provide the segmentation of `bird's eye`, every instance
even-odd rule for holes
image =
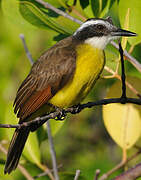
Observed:
[[[98,26],[97,24],[97,29],[100,30],[104,29],[105,26],[100,24]]]

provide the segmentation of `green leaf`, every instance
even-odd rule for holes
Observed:
[[[88,18],[95,17],[92,10],[90,3],[84,10],[85,13]]]
[[[90,0],[90,4],[94,15],[97,17],[101,17],[102,18],[107,14],[108,14],[111,7],[114,2],[117,2],[114,0]]]
[[[129,7],[126,15],[125,17],[124,28],[125,29],[130,29],[128,28],[129,26],[129,16],[130,12],[129,9],[130,11]],[[122,45],[123,50],[125,50],[127,45],[127,37],[122,37],[121,45]]]
[[[55,136],[56,134],[64,124],[66,120],[67,119],[60,121],[55,120],[53,119],[48,120],[50,121],[50,124],[52,136]],[[46,122],[43,126],[44,133],[48,134],[47,133],[47,127]],[[42,133],[43,133],[43,132],[42,131]]]
[[[34,164],[30,163],[28,163],[24,166],[25,168],[30,174],[34,179],[45,180],[50,180],[50,179],[47,174],[38,178],[34,178],[37,176],[42,173],[44,172]],[[19,179],[21,180],[20,177]]]
[[[84,21],[88,18],[87,17],[85,13],[84,10],[83,10],[79,0],[77,0],[75,4],[74,5],[74,0],[70,0],[66,3],[70,6],[71,12],[69,14],[74,17],[82,21]]]
[[[28,160],[36,164],[40,167],[41,166],[40,161],[40,151],[38,141],[37,136],[35,132],[32,133],[31,132],[28,138],[24,149],[23,154]]]
[[[111,0],[108,0],[106,5],[102,11],[100,13],[99,17],[104,17],[109,11],[111,3]]]
[[[75,29],[79,26],[77,23],[75,23],[68,19],[55,13],[50,10],[46,9],[42,6],[36,3],[32,0],[29,1],[25,0],[20,0],[20,11],[22,15],[27,21],[36,26],[42,28],[51,28],[56,31],[60,33],[67,34],[72,34]]]
[[[0,179],[3,180],[10,180],[8,179],[12,180],[16,180],[12,175],[11,177],[11,174],[9,178],[9,174],[5,175],[3,169],[4,171],[4,165],[2,165],[0,164],[1,173],[0,174]]]
[[[66,120],[61,121],[57,121],[53,119],[51,120],[50,121],[51,129],[53,137],[57,132],[58,132],[65,122]]]
[[[13,102],[9,102],[9,104],[7,104],[7,105],[5,113],[5,119],[4,117],[5,121],[4,123],[7,124],[17,124],[18,123],[18,119],[14,113],[13,110]],[[14,132],[14,129],[13,128],[10,128],[6,129],[6,134],[9,139],[10,141]]]
[[[20,0],[20,11],[23,17],[32,24],[38,27],[45,28],[49,28],[49,27],[61,33],[64,33],[65,31],[61,26],[53,21],[53,19],[49,18],[48,13],[44,11],[43,12],[43,7],[42,7],[38,5],[37,7],[37,3],[36,3],[32,1],[31,2],[29,1]]]
[[[74,0],[67,0],[66,3],[67,5],[72,6],[74,5]]]
[[[106,64],[105,65],[111,69],[116,70],[117,64],[118,60],[119,62],[119,58],[118,51],[110,44],[109,44],[106,49],[105,52],[106,60]],[[107,75],[112,75],[110,73],[105,70],[102,72],[102,74]]]
[[[95,17],[99,17],[99,15],[100,11],[98,10],[100,10],[99,7],[99,0],[90,0],[90,5],[92,9],[93,13]]]
[[[127,11],[130,11],[129,20],[129,30],[137,33],[138,35],[138,36],[133,38],[129,38],[128,41],[133,45],[135,45],[139,43],[140,41],[141,43],[141,28],[140,24],[141,10],[141,1],[136,0],[132,1],[134,0],[126,0],[122,1],[122,0],[119,3],[119,16],[122,28],[123,26],[124,28],[124,24],[126,13],[127,15]]]

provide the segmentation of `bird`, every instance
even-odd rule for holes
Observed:
[[[18,89],[14,103],[14,112],[19,119],[19,124],[30,121],[37,117],[42,116],[54,110],[53,106],[60,108],[65,108],[77,105],[85,98],[98,80],[103,69],[105,64],[105,57],[104,50],[107,44],[112,40],[117,39],[122,36],[136,36],[136,33],[118,28],[113,24],[111,16],[104,19],[102,18],[92,18],[88,19],[70,36],[58,42],[42,54],[38,59],[33,65],[29,73]],[[15,170],[19,162],[20,157],[24,148],[26,141],[30,132],[34,131],[43,124],[38,124],[40,125],[36,127],[32,127],[28,126],[20,129],[16,128],[14,133],[8,149],[7,158],[4,169],[4,173],[11,173],[11,171]]]

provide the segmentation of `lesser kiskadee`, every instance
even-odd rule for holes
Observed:
[[[136,34],[132,32],[120,29],[113,25],[112,21],[110,17],[103,19],[93,18],[89,19],[80,26],[73,35],[62,40],[57,43],[52,47],[45,52],[41,56],[33,65],[30,72],[21,85],[18,90],[14,103],[14,111],[19,119],[19,123],[30,121],[36,117],[44,115],[50,111],[49,104],[51,104],[60,108],[64,108],[75,105],[79,104],[87,95],[94,85],[96,81],[99,77],[103,69],[105,62],[105,56],[103,51],[107,44],[112,40],[117,38],[121,36],[136,36]],[[12,138],[9,148],[4,172],[9,173],[17,167],[19,160],[29,133],[37,129],[36,127],[26,127],[23,129],[16,129]]]

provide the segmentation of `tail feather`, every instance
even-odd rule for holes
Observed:
[[[13,170],[15,170],[17,166],[22,152],[27,139],[30,132],[30,129],[27,127],[23,129],[16,129],[13,136],[9,146],[7,157],[7,158],[4,171],[5,175],[7,172],[8,174]]]

